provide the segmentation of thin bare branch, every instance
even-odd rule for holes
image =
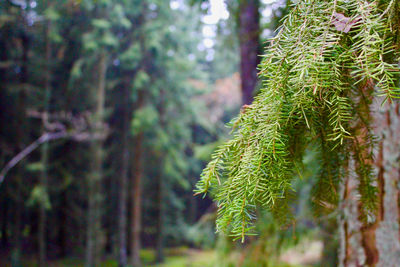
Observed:
[[[19,153],[8,162],[1,171],[0,174],[0,185],[2,184],[5,178],[5,176],[8,172],[11,169],[43,143],[53,140],[67,137],[68,133],[65,131],[61,131],[63,132],[51,133],[45,133],[28,146]]]

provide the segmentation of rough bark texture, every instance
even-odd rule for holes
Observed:
[[[393,105],[387,104],[381,112],[377,113],[376,119],[377,129],[382,137],[381,144],[382,162],[377,162],[377,166],[380,170],[379,175],[382,181],[380,184],[381,189],[380,196],[381,201],[380,205],[381,209],[382,219],[376,230],[376,246],[379,252],[379,261],[377,266],[400,266],[400,247],[399,224],[399,205],[398,198],[399,194],[400,166],[400,112],[399,101]]]
[[[86,253],[86,267],[99,266],[100,254],[102,249],[101,240],[102,242],[101,219],[101,192],[102,170],[102,140],[94,140],[91,145],[92,155],[93,155],[92,164],[92,172],[88,180],[88,215]],[[97,81],[95,89],[93,93],[96,99],[95,102],[95,108],[94,115],[95,125],[100,128],[103,120],[104,112],[105,91],[106,61],[106,56],[104,52],[101,52],[98,60],[96,75],[95,76]]]
[[[360,208],[357,203],[358,194],[356,189],[357,183],[354,172],[355,166],[354,162],[350,159],[348,174],[342,188],[342,200],[341,207],[342,215],[339,221],[340,231],[340,251],[339,260],[341,266],[380,266],[391,267],[400,266],[399,210],[400,150],[400,106],[399,102],[392,104],[387,103],[382,107],[380,102],[383,99],[377,99],[371,106],[371,115],[373,131],[378,140],[374,153],[374,165],[377,176],[378,200],[378,210],[376,216],[376,220],[373,224],[365,225],[360,219]]]
[[[242,99],[243,104],[251,104],[253,97],[253,92],[257,83],[257,66],[259,63],[259,56],[260,47],[259,36],[260,32],[259,15],[259,0],[240,0],[239,9],[239,30],[240,52],[240,65],[241,77]]]

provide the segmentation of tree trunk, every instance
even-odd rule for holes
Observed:
[[[47,218],[46,208],[46,204],[41,202],[39,209],[39,227],[38,232],[39,254],[39,267],[46,266],[47,249],[46,251],[46,224]],[[40,184],[43,189],[47,191],[47,176],[48,154],[48,144],[49,143],[45,142],[42,147],[41,154],[41,161],[43,168],[40,179]]]
[[[131,257],[130,261],[132,266],[136,267],[141,265],[140,253],[141,245],[142,212],[142,194],[143,156],[143,142],[144,136],[143,132],[135,133],[133,144],[133,159],[134,161],[132,165],[131,202],[131,222],[132,226],[130,243],[131,251]],[[138,24],[142,27],[139,38],[140,48],[142,56],[141,64],[146,70],[149,60],[147,57],[148,54],[146,48],[146,34],[143,29],[146,23],[147,5],[146,1],[142,1],[141,5],[142,11],[138,19]],[[138,96],[136,105],[138,109],[143,108],[145,101],[145,88],[137,88],[138,92]]]
[[[60,192],[60,199],[61,201],[59,211],[57,214],[56,218],[57,218],[56,222],[58,222],[59,226],[57,239],[57,243],[59,247],[59,252],[58,257],[61,258],[65,258],[67,255],[67,250],[68,222],[67,224],[68,217],[68,213],[67,215],[68,210],[69,196],[68,198],[67,190],[62,190],[62,192]],[[79,231],[80,236],[82,231]],[[82,239],[79,240],[83,240],[83,237]]]
[[[99,265],[102,248],[103,236],[101,221],[101,208],[102,196],[101,192],[102,172],[102,139],[92,141],[91,148],[91,153],[93,156],[91,169],[92,171],[88,181],[88,213],[87,232],[86,255],[86,266],[90,267]],[[105,89],[105,80],[107,63],[105,51],[102,51],[99,56],[96,74],[94,78],[97,79],[96,87],[93,93],[96,99],[96,105],[94,115],[94,122],[96,130],[101,131],[104,113]]]
[[[157,191],[158,201],[158,214],[157,227],[156,250],[156,262],[163,263],[165,258],[164,253],[164,230],[165,208],[165,196],[164,198],[165,190],[164,178],[163,176],[164,168],[163,161],[164,163],[165,152],[163,148],[161,148],[159,162],[158,187]],[[165,130],[166,123],[165,104],[165,100],[166,94],[165,90],[160,90],[160,101],[158,109],[160,120],[160,126]]]
[[[50,78],[51,76],[50,70],[51,48],[50,39],[49,39],[51,23],[52,22],[48,21],[45,28],[46,47],[45,48],[45,85],[44,83],[45,91],[44,108],[45,120],[47,120],[47,115],[46,115],[49,111],[49,106],[51,90]],[[47,216],[45,203],[40,203],[39,212],[39,229],[38,233],[39,253],[39,266],[45,266],[46,264],[47,251],[46,246],[46,226]],[[48,193],[48,163],[49,145],[46,141],[42,146],[41,152],[41,156],[42,172],[40,178],[40,184],[43,189]]]
[[[253,93],[257,83],[257,67],[259,63],[259,56],[260,46],[259,37],[260,33],[259,14],[259,0],[240,0],[239,9],[239,31],[240,53],[241,88],[242,92],[242,100],[243,104],[251,104],[253,97]]]
[[[129,136],[131,116],[130,108],[129,93],[129,83],[124,85],[122,97],[122,103],[124,103],[123,112],[122,140],[122,163],[120,176],[119,193],[119,223],[118,227],[119,239],[119,267],[127,266],[127,222],[128,180],[129,149]]]
[[[19,176],[21,172],[19,170],[16,178],[17,186],[15,193],[18,194],[15,201],[15,206],[13,228],[13,245],[11,257],[13,267],[20,267],[21,265],[21,231],[22,211],[22,207],[23,203],[22,203],[20,195],[21,193],[20,185],[21,181],[20,176]]]
[[[2,217],[1,238],[1,242],[0,247],[3,249],[7,249],[9,245],[8,236],[8,223],[7,223],[9,219],[8,212],[8,208],[9,202],[4,198],[2,198],[2,203],[5,203],[1,205],[2,209]],[[3,191],[3,194],[7,194],[7,192]]]
[[[158,185],[158,212],[157,229],[156,250],[156,262],[160,263],[164,262],[165,258],[164,253],[164,228],[165,208],[165,204],[164,191],[165,191],[163,179],[163,168],[162,170],[163,164],[162,165],[163,159],[160,159],[160,169],[158,177],[159,178]]]
[[[6,125],[5,120],[8,113],[6,112],[7,108],[5,106],[7,92],[6,94],[7,71],[3,68],[0,68],[0,129],[0,133],[1,139],[0,144],[1,148],[5,142],[4,138],[6,131]],[[10,203],[8,199],[10,194],[4,189],[0,190],[1,198],[2,217],[1,240],[1,248],[5,249],[9,248],[9,211],[9,207]],[[0,41],[0,62],[8,62],[8,52],[6,42],[4,39]],[[1,153],[0,163],[2,167],[6,162],[6,153],[3,148],[0,153]]]
[[[342,187],[342,198],[341,209],[343,213],[339,220],[340,234],[340,243],[339,260],[340,266],[380,266],[385,267],[394,266],[400,266],[400,246],[399,207],[400,193],[399,189],[400,173],[400,106],[399,102],[392,104],[386,103],[382,108],[380,102],[383,99],[379,99],[371,105],[371,117],[374,122],[373,127],[373,131],[378,140],[374,154],[374,165],[377,175],[378,201],[378,211],[376,215],[376,220],[374,223],[367,225],[360,220],[361,210],[357,202],[358,194],[356,190],[357,182],[354,173],[355,166],[354,162],[350,159],[349,168],[349,173]]]
[[[18,146],[18,150],[22,150],[24,148],[27,134],[25,129],[29,129],[26,119],[26,86],[28,82],[28,75],[29,47],[30,39],[26,33],[22,33],[21,37],[22,47],[22,63],[20,76],[20,80],[22,87],[22,89],[19,94],[18,99],[17,125],[18,129],[17,128],[16,138]],[[22,190],[21,190],[23,174],[23,167],[24,166],[20,165],[16,172],[16,179],[15,179],[17,188],[16,191],[15,213],[14,232],[14,243],[12,255],[12,266],[21,266],[21,229],[22,223],[23,209]]]
[[[142,192],[142,183],[143,167],[142,163],[143,157],[143,147],[142,149],[144,134],[141,132],[135,136],[133,144],[134,146],[133,168],[132,172],[133,178],[131,193],[132,206],[131,217],[132,228],[131,235],[131,265],[136,266],[141,266],[140,256],[139,254],[141,246],[140,238],[141,232],[141,222]],[[143,107],[144,101],[144,94],[143,90],[141,90],[138,97],[137,106],[139,108]]]

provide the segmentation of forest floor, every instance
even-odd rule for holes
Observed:
[[[217,267],[221,264],[216,264],[217,254],[215,250],[203,250],[195,249],[182,248],[178,249],[173,249],[168,251],[165,263],[156,265],[147,265],[153,267]],[[318,241],[314,241],[306,244],[301,244],[288,250],[281,255],[279,261],[270,266],[279,267],[304,267],[319,266],[323,247],[322,242]],[[232,253],[229,257],[228,261],[230,264],[223,265],[233,267],[239,262],[241,257],[239,253]]]
[[[217,267],[222,264],[216,264],[217,256],[217,252],[214,250],[203,250],[183,247],[174,248],[166,249],[165,254],[166,255],[165,262],[161,264],[154,264],[155,256],[154,250],[144,249],[141,252],[141,257],[143,262],[143,266],[148,267]],[[321,256],[322,248],[322,243],[317,241],[309,243],[307,246],[296,247],[288,250],[281,255],[279,263],[274,263],[273,267],[304,267],[317,266]],[[67,258],[69,259],[65,259],[49,262],[48,267],[84,267],[84,262],[80,259]],[[236,266],[236,264],[240,259],[240,253],[232,253],[226,260],[231,264],[224,264],[224,266]],[[34,267],[38,266],[34,257],[30,257],[29,259],[23,259],[22,266],[27,267]],[[117,267],[118,265],[116,261],[112,259],[108,260],[104,260],[100,267]],[[0,260],[0,267],[12,267],[10,262],[1,257]]]

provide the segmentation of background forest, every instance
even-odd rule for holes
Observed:
[[[0,0],[0,266],[278,266],[337,266],[339,242],[337,212],[328,213],[316,219],[310,198],[320,171],[317,152],[311,146],[302,160],[301,173],[296,171],[293,188],[296,192],[291,198],[296,223],[286,227],[275,221],[269,213],[257,209],[256,236],[247,237],[243,243],[223,234],[214,234],[218,207],[209,197],[193,196],[195,185],[216,147],[229,139],[229,130],[225,125],[250,104],[262,85],[257,78],[261,56],[268,47],[266,40],[274,36],[281,21],[293,7],[290,0],[250,0],[246,1],[200,0]]]

